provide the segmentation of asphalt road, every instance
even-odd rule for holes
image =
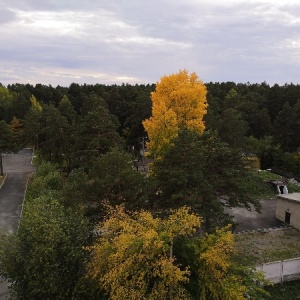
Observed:
[[[226,212],[231,215],[232,215],[234,220],[238,225],[235,230],[235,232],[249,231],[261,229],[276,228],[283,226],[281,222],[276,219],[276,197],[271,199],[264,199],[260,201],[262,206],[261,213],[256,212],[253,208],[251,211],[244,208],[234,207],[236,208],[226,208]]]
[[[29,174],[35,171],[35,169],[31,163],[33,153],[32,149],[24,149],[15,154],[3,154],[3,166],[6,177],[4,182],[0,190],[0,228],[7,232],[15,232],[17,229],[22,208],[23,201]],[[0,279],[0,300],[7,299],[8,293],[7,284]]]

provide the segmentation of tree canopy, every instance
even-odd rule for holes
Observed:
[[[163,151],[167,148],[171,140],[177,136],[179,130],[186,128],[196,132],[203,132],[205,128],[203,117],[206,113],[207,104],[206,99],[206,88],[202,81],[199,80],[197,75],[194,73],[189,74],[187,70],[182,70],[176,74],[172,74],[168,76],[163,76],[160,81],[156,85],[155,91],[151,93],[152,107],[152,116],[143,122],[143,124],[148,134],[149,141],[147,145],[150,152],[154,155],[161,155]]]
[[[249,208],[252,203],[259,211],[260,205],[258,199],[262,194],[264,190],[264,185],[245,168],[246,162],[243,158],[242,153],[237,149],[232,149],[225,143],[220,140],[216,133],[207,131],[201,134],[187,130],[183,130],[179,132],[178,137],[172,140],[172,145],[164,154],[163,158],[154,162],[152,169],[153,176],[155,180],[159,190],[152,204],[155,209],[179,207],[183,205],[189,205],[203,216],[204,220],[204,227],[209,230],[218,226],[225,225],[228,220],[224,214],[224,205],[235,206],[243,206]]]
[[[163,220],[159,218],[154,218],[149,212],[145,211],[134,213],[129,213],[125,212],[124,207],[120,206],[110,211],[109,218],[102,224],[98,228],[100,236],[94,245],[88,248],[91,253],[92,257],[87,267],[89,275],[97,281],[100,288],[104,290],[108,294],[108,298],[113,300],[132,299],[187,299],[188,297],[184,288],[184,284],[188,281],[189,272],[187,267],[182,268],[176,264],[176,259],[169,254],[172,241],[177,237],[184,235],[191,236],[200,224],[200,219],[195,215],[189,214],[187,208],[183,208],[172,212],[168,219]]]

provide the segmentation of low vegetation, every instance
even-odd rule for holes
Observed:
[[[1,186],[3,182],[5,177],[4,176],[0,176],[0,186]]]
[[[300,192],[300,183],[299,183],[293,179],[290,179],[284,178],[281,176],[272,172],[264,170],[260,170],[262,171],[259,171],[259,177],[266,182],[270,182],[270,184],[272,180],[282,180],[285,182],[287,182],[287,186],[289,193],[291,193]]]
[[[240,264],[246,266],[253,266],[258,264],[287,259],[298,257],[300,256],[300,231],[294,228],[288,228],[284,229],[276,229],[268,231],[258,231],[251,233],[238,234],[235,236],[236,246],[235,260]]]
[[[300,281],[291,281],[293,282],[289,282],[282,284],[278,284],[265,288],[269,291],[270,295],[270,299],[274,300],[293,299],[293,300],[300,299]]]

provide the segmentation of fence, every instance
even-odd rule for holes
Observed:
[[[260,271],[263,271],[264,274],[266,279],[273,283],[279,283],[287,281],[297,280],[300,279],[300,257],[298,258],[290,259],[262,264],[257,266],[256,269]]]

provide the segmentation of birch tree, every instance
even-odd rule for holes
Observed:
[[[175,238],[181,236],[191,236],[200,224],[200,217],[189,213],[189,209],[185,207],[172,211],[168,219],[154,218],[151,213],[146,211],[127,213],[122,205],[111,210],[108,219],[97,228],[100,236],[96,243],[92,246],[87,248],[91,253],[91,259],[87,267],[89,276],[96,280],[100,289],[105,291],[111,300],[134,299],[189,299],[184,286],[188,279],[189,271],[188,267],[182,267],[178,265],[172,251],[172,243]]]
[[[160,156],[170,143],[170,141],[176,137],[179,130],[186,128],[192,131],[202,133],[206,127],[203,121],[207,106],[206,97],[207,91],[205,86],[195,73],[191,73],[189,74],[187,70],[182,70],[176,74],[172,74],[168,76],[163,76],[160,82],[157,83],[155,91],[151,93],[152,107],[152,116],[143,122],[144,127],[148,134],[149,140],[148,147],[151,154]]]

